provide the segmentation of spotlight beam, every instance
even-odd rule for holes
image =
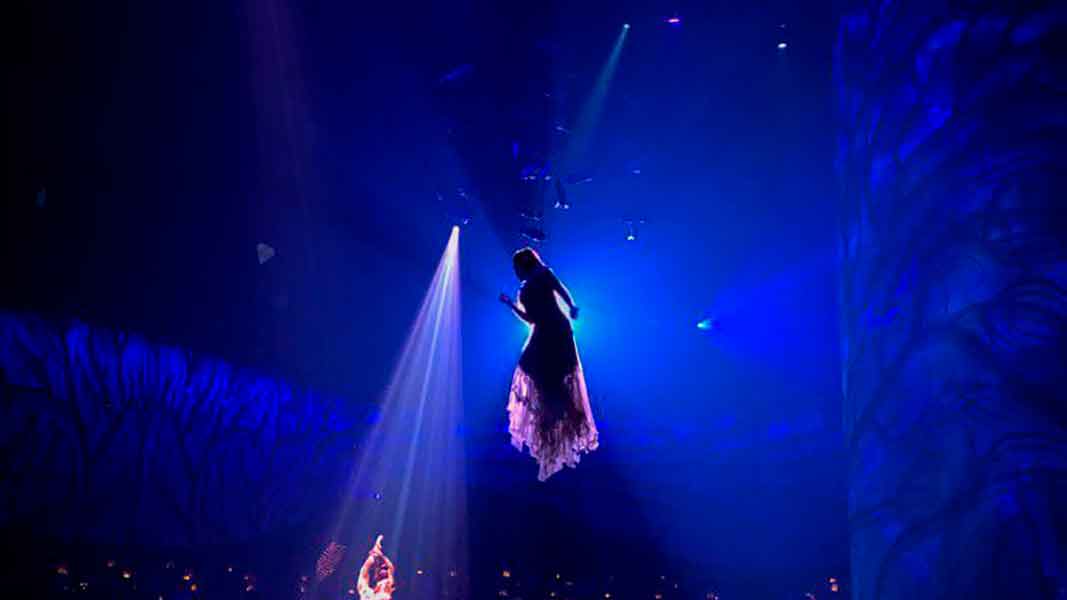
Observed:
[[[629,24],[625,24],[617,36],[610,54],[602,67],[592,91],[589,97],[584,104],[565,156],[563,163],[565,169],[573,168],[575,161],[580,161],[586,155],[594,130],[599,123],[606,97],[616,72],[621,54],[630,28]]]
[[[352,549],[346,561],[361,560],[378,534],[383,534],[386,553],[392,557],[411,597],[441,597],[442,586],[453,585],[463,578],[438,578],[453,569],[462,570],[467,566],[465,475],[462,441],[456,433],[462,420],[459,261],[459,227],[454,227],[382,398],[379,419],[357,452],[347,490],[329,538]],[[419,569],[424,575],[411,577]],[[341,573],[350,578],[354,573]]]

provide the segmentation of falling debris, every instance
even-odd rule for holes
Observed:
[[[473,65],[469,64],[463,64],[446,73],[439,78],[439,84],[442,84],[458,82],[467,78],[474,70]]]
[[[571,207],[561,179],[557,179],[555,183],[556,193],[556,197],[555,208],[563,210],[569,210]]]
[[[520,178],[525,181],[536,181],[540,179],[544,179],[547,180],[550,176],[549,170],[546,164],[540,162],[536,162],[525,165],[520,172]]]
[[[533,224],[524,226],[520,230],[520,235],[530,242],[536,244],[544,242],[546,240],[547,236],[543,229]]]
[[[524,219],[529,221],[538,222],[542,220],[544,216],[543,212],[539,209],[534,209],[532,210],[526,210],[520,211],[520,216]]]
[[[457,187],[454,195],[447,199],[439,192],[435,192],[436,198],[441,205],[447,218],[452,225],[461,226],[467,226],[473,219],[472,212],[473,206],[476,202],[476,196],[463,187]]]
[[[274,248],[262,242],[257,244],[256,249],[258,261],[261,265],[270,260],[275,254]]]
[[[579,185],[593,182],[593,175],[586,173],[576,173],[578,174],[573,174],[568,177],[566,183],[569,185]]]

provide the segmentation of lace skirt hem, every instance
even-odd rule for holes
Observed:
[[[563,397],[561,402],[547,404],[545,398],[532,379],[520,366],[516,369],[513,377],[507,410],[509,414],[509,429],[512,445],[521,452],[525,447],[539,465],[538,481],[544,481],[565,467],[576,467],[582,454],[596,450],[598,446],[598,433],[593,418],[583,373],[580,364],[574,371],[566,376],[563,382]]]

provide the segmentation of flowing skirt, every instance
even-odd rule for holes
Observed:
[[[598,448],[598,434],[592,414],[588,393],[576,346],[569,328],[535,326],[513,376],[507,409],[509,414],[509,429],[512,445],[521,452],[526,447],[539,464],[539,480],[544,481],[564,467],[576,467],[582,454]]]

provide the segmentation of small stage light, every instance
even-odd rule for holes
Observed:
[[[258,262],[262,265],[271,259],[275,254],[275,250],[267,244],[261,242],[256,245],[256,249]]]
[[[785,50],[787,47],[787,43],[783,41],[783,42],[778,43],[777,48],[780,50]]]
[[[677,26],[681,24],[681,18],[677,16],[673,16],[666,19],[665,20],[666,23],[672,25]]]
[[[626,219],[624,222],[626,229],[626,240],[631,242],[636,241],[638,231],[637,226],[646,222],[642,219],[640,220]]]
[[[627,29],[626,30],[630,29],[631,25],[627,23],[623,25],[623,29]]]

